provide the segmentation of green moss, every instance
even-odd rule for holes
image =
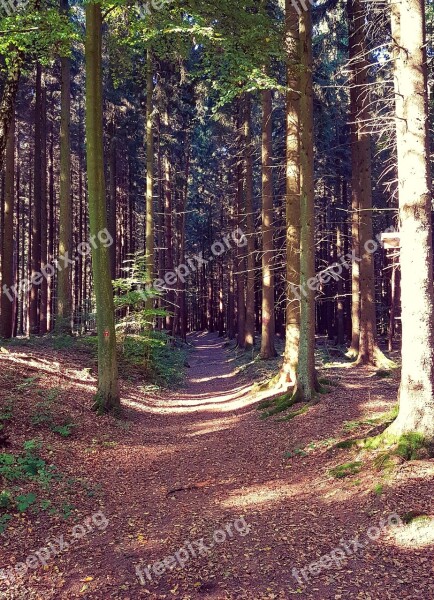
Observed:
[[[280,421],[289,421],[298,416],[307,412],[309,407],[305,406],[295,411],[293,411],[284,417],[281,418]]]
[[[401,436],[397,443],[397,446],[395,452],[396,454],[405,460],[414,460],[418,458],[418,454],[420,450],[426,446],[425,440],[423,436],[418,433],[408,433]]]
[[[344,440],[339,442],[333,447],[340,449],[347,449],[353,447],[355,444],[356,446],[356,440]]]
[[[329,474],[335,478],[340,479],[348,477],[359,473],[362,467],[362,462],[357,461],[355,462],[346,463],[337,466],[329,470]]]
[[[294,395],[290,392],[277,397],[269,402],[271,403],[267,406],[264,406],[264,408],[269,408],[269,410],[264,411],[261,416],[262,419],[264,419],[277,414],[283,412],[292,406],[296,401],[293,396]]]
[[[407,525],[414,522],[426,522],[424,523],[431,521],[431,518],[427,515],[421,514],[420,512],[414,511],[410,511],[402,515],[402,521]]]

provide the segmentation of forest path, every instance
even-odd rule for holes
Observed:
[[[328,451],[335,435],[342,435],[342,421],[360,418],[368,411],[383,412],[389,401],[382,392],[367,395],[366,371],[352,371],[344,389],[337,389],[304,415],[291,422],[277,422],[273,419],[261,420],[253,405],[259,398],[251,393],[251,386],[241,383],[232,366],[233,355],[225,350],[224,341],[212,334],[198,334],[188,338],[194,345],[184,390],[158,399],[146,398],[139,419],[143,433],[143,446],[128,451],[109,511],[114,529],[136,531],[121,543],[121,548],[129,548],[117,556],[116,567],[132,597],[192,599],[288,599],[299,593],[301,598],[319,600],[353,598],[376,599],[421,597],[427,574],[409,567],[408,552],[395,546],[387,531],[382,531],[380,541],[365,541],[366,549],[313,575],[300,575],[302,569],[358,535],[366,540],[366,531],[383,517],[402,508],[394,493],[377,496],[371,492],[374,482],[371,477],[359,488],[361,475],[338,481],[328,474],[331,467],[354,459],[344,450]],[[405,572],[411,573],[412,589],[404,589]],[[117,528],[116,516],[125,524]],[[113,457],[119,465],[119,451]],[[429,484],[423,492],[429,497]],[[136,406],[144,402],[139,396]],[[388,557],[393,550],[393,563]]]
[[[330,468],[361,459],[353,449],[332,449],[337,441],[369,431],[365,421],[389,410],[396,401],[396,382],[375,377],[373,371],[338,366],[327,371],[341,383],[305,413],[288,422],[275,417],[262,420],[256,406],[259,397],[236,371],[235,352],[226,350],[225,341],[212,334],[195,334],[188,339],[195,346],[190,356],[185,385],[180,391],[157,391],[145,385],[142,378],[128,379],[128,373],[121,373],[125,418],[96,417],[90,410],[95,387],[80,367],[88,367],[88,355],[71,354],[67,361],[60,353],[45,350],[41,358],[62,364],[62,372],[75,373],[75,378],[45,373],[38,383],[39,388],[61,389],[60,406],[70,410],[78,431],[69,441],[52,435],[45,459],[54,460],[60,471],[71,477],[71,488],[60,487],[60,498],[51,497],[54,506],[73,505],[69,520],[43,512],[27,522],[23,517],[13,524],[4,550],[0,544],[0,566],[21,561],[52,539],[72,540],[72,527],[101,510],[108,521],[103,531],[94,530],[49,561],[47,568],[30,571],[0,598],[7,600],[65,600],[84,598],[88,600],[200,600],[289,600],[295,596],[305,600],[373,600],[434,598],[434,539],[410,531],[406,541],[405,530],[384,528],[376,541],[367,539],[367,532],[393,513],[434,513],[432,498],[433,461],[408,462],[386,476],[363,461],[360,472],[343,479],[332,478]],[[23,416],[16,421],[23,426],[16,448],[36,432],[28,430],[28,403],[37,407],[41,397],[28,386],[19,394]],[[22,388],[32,372],[20,363],[20,373],[7,359],[2,363],[7,376]],[[343,558],[342,541],[350,545],[359,535],[365,547]],[[335,552],[335,558],[318,568],[318,560]],[[354,422],[349,431],[344,422]],[[372,491],[380,485],[381,493]]]

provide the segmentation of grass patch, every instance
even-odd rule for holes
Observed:
[[[329,474],[333,477],[337,479],[342,479],[359,473],[362,467],[363,462],[357,461],[355,462],[346,463],[337,466],[329,470]]]
[[[373,489],[374,494],[378,496],[380,496],[382,495],[384,491],[384,487],[383,484],[376,484]]]

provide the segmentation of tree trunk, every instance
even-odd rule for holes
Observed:
[[[299,117],[300,103],[298,66],[300,61],[299,21],[298,14],[291,1],[286,0],[286,41],[287,69],[287,82],[288,88],[286,100],[286,266],[286,292],[287,296],[284,357],[281,374],[281,379],[283,384],[291,382],[295,385],[298,360],[300,329],[300,306],[299,297],[294,292],[300,282],[300,158]]]
[[[251,95],[247,93],[244,99],[245,111],[244,117],[245,171],[245,199],[246,221],[247,253],[247,271],[246,304],[245,339],[245,346],[247,350],[253,348],[255,341],[255,236],[253,198],[254,193],[253,188],[253,154],[251,128]]]
[[[145,242],[146,266],[148,279],[151,283],[155,278],[154,237],[155,233],[154,214],[154,138],[153,115],[153,93],[154,89],[153,80],[153,63],[152,52],[148,48],[147,55],[147,81],[146,104],[146,219]],[[146,307],[148,310],[152,309],[154,302],[152,298],[146,300]]]
[[[417,432],[425,436],[431,443],[434,439],[434,327],[431,205],[432,201],[431,188],[430,157],[428,139],[427,64],[425,30],[425,7],[422,0],[403,0],[392,5],[392,33],[395,45],[395,88],[399,194],[399,210],[401,225],[401,240],[402,366],[398,417],[386,432],[395,437],[407,432]]]
[[[3,290],[8,290],[9,294],[3,291],[1,295],[1,304],[0,337],[7,339],[11,338],[13,334],[14,307],[17,301],[15,296],[10,290],[14,283],[14,218],[15,182],[15,121],[13,117],[9,129],[7,144],[6,143],[4,194],[4,206],[2,240],[1,250],[2,282]]]
[[[350,74],[350,118],[351,162],[351,232],[352,250],[355,257],[360,257],[359,220],[360,211],[359,160],[357,113],[358,96],[360,92],[357,86],[357,77],[356,58],[358,53],[357,44],[358,37],[356,27],[361,27],[360,23],[356,24],[354,12],[354,0],[347,0],[347,11],[349,27],[349,44]],[[359,351],[360,327],[360,269],[358,261],[353,261],[351,271],[351,343],[346,356],[353,358],[357,358]]]
[[[310,7],[300,15],[300,37],[301,59],[300,88],[301,92],[300,107],[300,136],[301,140],[300,167],[300,180],[301,202],[300,217],[301,223],[300,266],[300,283],[302,291],[300,295],[300,336],[296,394],[299,399],[305,401],[313,401],[317,387],[315,369],[315,290],[307,283],[315,274],[315,236],[314,183],[313,128],[312,52],[312,9]]]
[[[265,360],[276,356],[274,344],[275,327],[274,306],[273,240],[273,224],[274,204],[272,164],[272,96],[270,90],[263,90],[262,95],[262,244],[262,329],[260,357]]]
[[[90,232],[95,240],[95,245],[92,249],[92,265],[97,314],[98,336],[98,392],[95,399],[95,409],[100,413],[112,412],[116,413],[120,411],[120,399],[119,395],[113,294],[110,270],[109,249],[99,241],[98,234],[107,227],[104,169],[103,140],[102,63],[102,17],[100,4],[87,4],[86,9],[86,44],[85,48],[86,66],[86,124],[87,164]]]
[[[360,307],[360,331],[357,364],[366,364],[390,366],[390,362],[378,348],[375,295],[374,254],[369,248],[373,239],[372,209],[371,136],[367,130],[371,117],[368,78],[369,63],[366,58],[367,52],[365,37],[365,8],[361,0],[349,0],[349,12],[351,19],[350,54],[353,60],[355,92],[351,98],[355,105],[352,111],[355,121],[355,132],[352,148],[354,155],[352,161],[353,183],[359,198],[354,200],[357,205],[352,208],[358,211],[358,237],[358,250],[354,247],[357,256],[360,260],[359,267]],[[357,299],[353,311],[353,319],[357,319],[356,315]],[[357,266],[354,281],[356,286]],[[350,353],[355,354],[352,347]],[[354,297],[357,290],[353,290]],[[352,330],[355,334],[355,325]]]
[[[235,268],[236,272],[237,294],[237,346],[241,349],[245,349],[246,339],[245,329],[246,321],[246,308],[245,293],[246,289],[245,280],[245,271],[246,265],[245,248],[239,245],[236,250]],[[237,158],[235,167],[236,185],[237,213],[237,227],[243,231],[245,224],[245,215],[243,171],[241,159]],[[242,121],[241,105],[238,106],[237,129],[237,144],[239,149],[241,147],[240,138],[240,132]]]
[[[35,107],[34,120],[35,124],[34,135],[34,194],[32,207],[31,246],[31,276],[32,282],[30,290],[30,304],[29,308],[30,334],[34,335],[39,333],[39,309],[40,293],[42,277],[40,273],[41,267],[41,221],[42,187],[41,135],[42,125],[42,68],[39,62],[36,66],[35,99]]]
[[[48,226],[47,203],[47,157],[46,153],[47,149],[47,127],[46,108],[47,110],[46,95],[45,77],[44,75],[42,80],[41,101],[41,215],[40,219],[41,223],[41,266],[46,266],[48,258]],[[40,315],[39,332],[42,336],[47,333],[48,293],[48,280],[49,276],[44,276],[41,283],[40,302]]]
[[[72,217],[71,194],[71,162],[70,139],[71,103],[71,66],[69,57],[61,57],[61,113],[60,136],[60,184],[59,207],[59,236],[58,249],[59,257],[71,254],[72,246]],[[71,333],[71,271],[68,264],[57,275],[57,290],[56,333]],[[61,0],[61,12],[68,14],[68,0]]]
[[[13,56],[10,60],[10,66],[7,74],[0,105],[0,172],[3,166],[6,145],[8,138],[8,132],[14,117],[15,104],[24,56],[23,52],[12,49]]]

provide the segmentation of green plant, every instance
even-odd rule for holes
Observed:
[[[15,500],[18,512],[25,512],[30,506],[36,502],[36,495],[33,493],[27,493],[29,494],[25,494],[17,496]]]
[[[76,424],[68,422],[62,425],[53,426],[51,427],[51,431],[58,434],[62,437],[66,438],[70,436],[72,433],[73,428],[77,426]]]
[[[296,448],[292,451],[289,451],[284,454],[285,458],[292,458],[296,456],[307,456],[307,452],[305,452],[305,450],[301,448]]]
[[[8,453],[4,453],[0,454],[0,473],[7,481],[16,481],[28,479],[36,480],[45,485],[55,476],[55,471],[54,467],[47,465],[45,461],[35,453],[40,448],[40,444],[35,440],[30,440],[24,443],[24,454],[19,456]]]
[[[1,534],[6,530],[8,522],[12,519],[12,515],[8,514],[5,514],[0,516],[0,534]]]
[[[7,399],[1,408],[0,413],[0,421],[7,421],[12,419],[13,417],[13,400],[11,399]]]
[[[346,463],[337,466],[329,470],[330,475],[337,479],[341,479],[359,473],[362,467],[362,462],[358,461],[354,462]]]
[[[4,509],[9,507],[12,503],[12,496],[11,492],[7,490],[3,490],[0,494],[0,509]]]

